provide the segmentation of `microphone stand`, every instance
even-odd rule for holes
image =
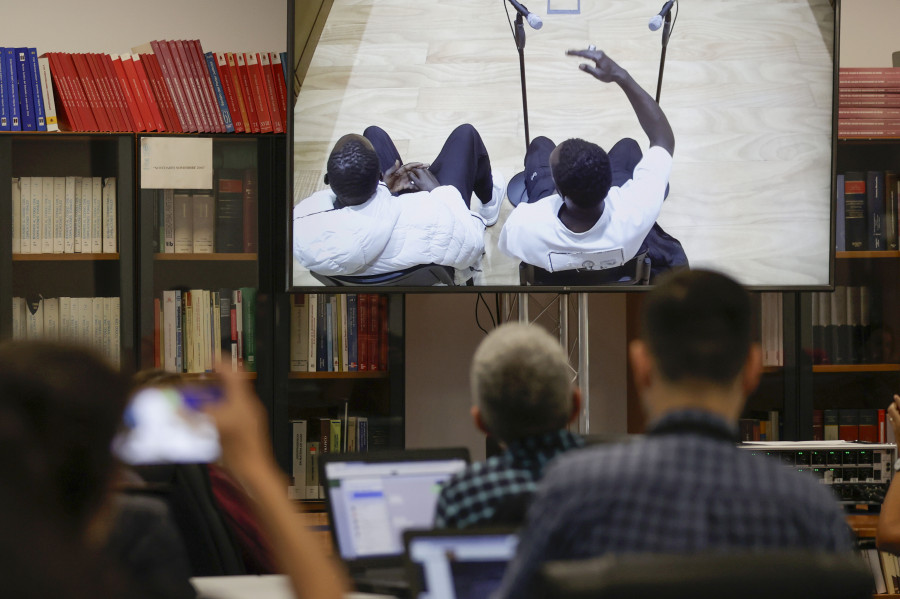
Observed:
[[[666,52],[671,32],[671,9],[665,14],[662,36],[662,44],[658,79],[656,95],[656,101],[659,105],[666,53]]]
[[[524,124],[526,151],[530,143],[530,139],[528,119],[527,99],[524,54],[524,49],[526,41],[524,26],[524,22],[522,14],[517,12],[515,23],[515,40],[519,58],[520,73],[522,96]]]
[[[524,56],[524,49],[526,40],[523,15],[517,12],[514,27],[514,35],[519,58],[523,111],[526,151],[530,144],[530,136],[528,118],[526,82]],[[507,197],[514,207],[527,198],[525,183],[525,171],[518,173],[511,178],[507,187]]]

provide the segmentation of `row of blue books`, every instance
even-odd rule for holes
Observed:
[[[36,48],[20,48],[2,47],[0,51],[2,62],[0,69],[0,131],[57,131],[58,127],[50,80],[49,64],[46,58],[38,58]]]

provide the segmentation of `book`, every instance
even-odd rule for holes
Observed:
[[[141,131],[152,131],[156,130],[145,93],[134,63],[133,55],[129,54],[121,54],[116,57],[122,68],[125,78],[123,86],[127,86],[134,104],[132,112],[132,119],[135,120],[135,125]]]
[[[209,78],[226,132],[235,132],[235,128],[232,120],[229,106],[226,97],[224,86],[219,74],[215,55],[211,52],[207,52],[204,56]]]
[[[255,169],[244,169],[242,181],[243,189],[243,202],[242,206],[243,214],[243,251],[247,253],[256,253],[258,250],[258,188],[257,173]]]
[[[342,428],[342,420],[338,419],[331,419],[330,424],[331,429],[330,438],[330,448],[332,453],[342,453],[344,450]]]
[[[256,55],[251,52],[244,55],[253,103],[256,111],[261,133],[269,133],[273,132],[273,128],[270,111],[268,105],[267,95],[264,76]]]
[[[839,440],[839,410],[833,409],[825,409],[823,412],[823,418],[824,440],[828,441],[833,440]]]
[[[357,417],[357,451],[362,452],[368,452],[368,417]]]
[[[81,232],[81,249],[82,253],[91,253],[93,249],[92,227],[93,217],[93,177],[80,177],[81,187],[80,224],[80,231],[76,231],[76,242],[78,239],[78,233]],[[76,201],[76,219],[78,216],[78,205]],[[102,239],[101,241],[101,250],[102,248]]]
[[[308,313],[307,294],[293,294],[290,296],[291,308],[290,331],[289,341],[290,345],[290,371],[295,372],[308,372],[309,338],[306,329],[309,317]]]
[[[860,409],[858,412],[858,440],[866,442],[879,443],[878,416],[878,409]]]
[[[223,288],[218,291],[220,313],[219,317],[220,321],[219,329],[220,335],[220,353],[223,358],[230,355],[232,351],[231,342],[232,344],[232,306],[233,290],[228,288]]]
[[[900,194],[898,194],[898,184],[900,184],[900,173],[888,170],[884,174],[885,210],[885,218],[884,222],[885,230],[885,249],[892,251],[900,249],[898,245],[898,203],[900,203]]]
[[[378,296],[379,304],[379,325],[378,348],[378,370],[383,371],[388,371],[388,339],[389,341],[388,299],[387,295],[382,294]],[[776,347],[776,360],[781,366],[781,344],[780,340],[781,324],[781,315],[780,306],[781,294],[776,295],[776,301],[778,308],[775,321],[776,327],[776,338],[778,341]]]
[[[46,55],[37,58],[40,81],[42,104],[45,116],[46,131],[51,132],[58,131],[59,127],[51,73],[49,59]],[[5,117],[5,111],[4,104],[5,94],[2,84],[0,80],[0,130],[5,130],[3,126],[3,121]]]
[[[166,189],[162,191],[162,206],[161,211],[162,229],[161,252],[166,253],[175,253],[175,210],[174,199],[175,193],[173,189]]]
[[[261,71],[261,77],[264,82],[270,117],[274,133],[283,133],[285,130],[285,122],[279,107],[279,102],[274,79],[271,67],[269,53],[265,52],[261,52],[256,55],[258,64]]]
[[[112,93],[112,98],[113,102],[116,107],[120,120],[125,131],[133,132],[136,131],[136,126],[128,106],[122,83],[112,61],[112,57],[108,54],[95,54],[99,68],[103,70],[107,80],[107,84]]]
[[[26,303],[23,297],[12,297],[12,340],[22,340],[26,339]]]
[[[812,440],[824,441],[824,412],[820,409],[813,409],[813,417]]]
[[[173,196],[174,215],[173,219],[174,227],[174,253],[193,253],[193,212],[192,197],[189,193],[175,192]]]
[[[30,186],[31,204],[31,253],[36,254],[41,253],[43,244],[42,235],[43,230],[41,224],[43,191],[42,193],[42,177],[32,177]]]
[[[357,325],[358,371],[369,371],[369,362],[368,358],[369,350],[368,335],[369,337],[369,300],[370,294],[358,294],[357,301],[358,320]]]
[[[244,340],[243,336],[244,332],[244,322],[243,311],[244,307],[241,288],[234,291],[232,304],[234,309],[233,350],[233,368],[237,370],[243,370],[244,364]]]
[[[306,473],[306,499],[313,499],[324,498],[324,493],[319,484],[319,464],[320,442],[316,441],[309,441],[307,444],[307,457],[306,462],[307,466]]]
[[[131,58],[138,82],[140,85],[147,111],[147,117],[149,117],[148,130],[165,131],[166,127],[161,110],[152,86],[150,76],[140,54],[132,54]]]
[[[15,48],[2,48],[5,74],[5,78],[7,85],[7,94],[8,110],[10,117],[10,131],[22,131],[22,124],[20,118],[20,105],[17,68],[15,53]]]
[[[192,217],[192,253],[213,253],[215,243],[214,224],[215,200],[213,195],[209,193],[195,193],[191,195]]]
[[[292,468],[293,486],[297,489],[301,489],[299,499],[307,499],[306,488],[307,472],[306,468],[307,450],[307,420],[291,420],[292,432]]]
[[[307,326],[306,330],[308,339],[306,344],[307,348],[307,370],[310,372],[316,372],[317,368],[317,318],[318,294],[309,294],[306,296],[307,306]]]
[[[255,333],[257,288],[243,287],[241,290],[241,296],[243,304],[243,346],[244,370],[250,372],[257,372],[256,355],[256,338]]]
[[[348,371],[354,372],[359,370],[358,355],[358,317],[357,306],[358,296],[355,294],[347,294],[347,323]]]
[[[327,328],[326,317],[328,300],[326,294],[318,294],[318,300],[316,306],[316,312],[317,316],[316,323],[316,371],[323,372],[329,371],[329,360],[327,360]]]
[[[241,96],[243,97],[250,125],[250,129],[244,129],[253,133],[261,133],[261,128],[257,111],[255,96],[253,91],[244,53],[234,53],[235,62],[240,85]]]
[[[54,214],[54,177],[41,177],[41,207],[40,211],[41,229],[41,252],[47,254],[54,253],[54,233],[55,229]]]
[[[324,371],[334,372],[338,370],[335,358],[335,336],[334,332],[335,312],[335,302],[333,294],[328,294],[325,306],[325,366]]]
[[[238,253],[244,251],[243,236],[243,213],[244,193],[243,178],[240,171],[233,169],[218,169],[216,173],[215,187],[216,191],[215,206],[215,251],[219,253]]]
[[[103,228],[102,243],[102,249],[103,253],[116,253],[118,250],[117,237],[117,218],[116,201],[117,197],[115,177],[108,177],[102,180],[102,224]]]
[[[31,239],[32,235],[31,218],[31,177],[21,177],[16,180],[18,189],[14,194],[19,196],[19,217],[21,225],[20,242],[20,253],[27,254],[32,253],[32,246]]]
[[[340,320],[340,328],[341,354],[340,358],[341,364],[341,371],[345,372],[349,371],[349,349],[348,345],[349,341],[348,303],[348,294],[341,294],[336,297],[338,297]]]
[[[83,59],[96,87],[101,105],[108,119],[111,131],[117,132],[121,132],[125,131],[127,126],[123,123],[113,99],[113,94],[106,76],[105,69],[101,71],[100,66],[97,60],[97,55],[92,53],[84,53]]]
[[[320,456],[334,451],[331,445],[331,435],[332,431],[331,426],[331,418],[319,418],[319,450]]]
[[[102,177],[92,177],[92,201],[91,216],[92,220],[91,227],[92,253],[101,253],[104,251],[103,246],[103,220],[104,216],[103,207],[103,188]]]
[[[868,249],[872,251],[883,251],[885,247],[885,229],[884,225],[885,209],[884,176],[883,171],[867,171],[866,191],[867,195],[866,201],[867,215],[867,229]]]
[[[82,253],[82,239],[83,205],[83,177],[77,176],[74,179],[74,212],[73,223],[74,253]]]
[[[173,100],[173,104],[181,127],[184,132],[197,132],[198,128],[187,105],[187,98],[178,72],[167,44],[157,40],[149,42],[157,59],[168,89]]]
[[[65,176],[64,229],[64,253],[74,253],[74,235],[75,213],[75,176]]]
[[[185,49],[192,62],[192,67],[195,72],[201,92],[202,99],[209,115],[212,128],[216,132],[234,132],[226,128],[224,117],[217,100],[215,89],[202,47],[198,39],[184,41]]]
[[[46,340],[55,342],[59,341],[60,324],[59,321],[59,298],[45,298],[42,303],[43,321],[43,331],[42,338]]]
[[[111,132],[113,129],[103,104],[95,81],[94,80],[84,54],[74,53],[70,55],[76,71],[78,79],[84,91],[88,107],[93,116],[98,131],[105,132]]]
[[[11,121],[9,102],[8,96],[9,92],[9,85],[8,80],[10,75],[4,57],[4,52],[0,48],[0,131],[10,131]]]
[[[225,53],[215,53],[215,58],[216,66],[220,81],[228,108],[233,127],[235,133],[244,133],[244,123],[240,111],[238,100],[234,86],[234,81],[229,70]]]
[[[287,129],[287,78],[283,69],[281,55],[273,52],[269,54],[272,73],[278,99],[278,107],[281,114],[281,119]]]
[[[151,52],[151,53],[140,54],[142,63],[147,71],[153,91],[167,130],[173,132],[179,133],[183,131],[177,115],[173,98],[166,84],[157,56]]]
[[[26,59],[32,93],[36,127],[35,130],[40,131],[48,131],[44,101],[44,94],[42,88],[44,84],[41,77],[40,70],[36,48],[26,48]]]
[[[16,254],[21,253],[22,222],[21,218],[22,210],[20,188],[20,181],[18,177],[13,177],[11,180],[12,229],[12,234],[11,236],[12,246],[11,253]]]
[[[839,409],[838,413],[839,422],[838,439],[846,441],[859,441],[859,432],[860,414],[858,409]]]
[[[868,246],[867,227],[867,212],[866,201],[867,197],[866,186],[866,173],[853,171],[844,173],[845,236],[846,240],[846,250],[851,251],[865,250]]]
[[[179,47],[177,41],[161,41],[161,46],[167,46],[183,89],[188,111],[197,127],[198,132],[212,132],[207,116],[203,111],[198,96],[199,88],[191,76],[183,46]]]
[[[66,200],[66,177],[53,177],[53,193],[54,215],[53,253],[65,253],[65,222]]]
[[[15,68],[18,93],[21,129],[23,131],[37,131],[37,125],[34,102],[33,77],[28,61],[28,48],[24,47],[14,48]]]
[[[78,131],[99,131],[100,127],[91,106],[87,91],[81,81],[75,60],[74,55],[66,53],[56,53],[60,60],[61,65],[65,73],[65,77],[70,83],[70,90],[73,95],[82,127]]]
[[[54,101],[56,105],[58,126],[60,130],[69,131],[78,131],[82,130],[74,93],[70,88],[58,53],[45,53],[39,57],[47,62],[54,95]],[[0,72],[5,72],[1,64]]]

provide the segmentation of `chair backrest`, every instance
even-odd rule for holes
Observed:
[[[403,270],[373,275],[349,276],[329,276],[311,272],[313,277],[327,286],[413,286],[417,287],[432,286],[440,284],[450,286],[454,285],[455,268],[436,264],[425,264],[411,267]]]
[[[577,286],[605,285],[618,286],[645,285],[649,284],[651,269],[651,261],[646,250],[617,267],[598,270],[582,270],[578,269],[550,272],[542,268],[522,262],[519,267],[520,285]]]
[[[543,566],[540,577],[541,591],[538,596],[559,599],[628,599],[650,597],[657,599],[756,599],[795,599],[799,597],[813,597],[817,599],[869,599],[875,590],[871,569],[854,554],[831,554],[802,551],[777,550],[762,552],[703,553],[690,555],[635,554],[616,556],[611,555],[586,560],[549,562]]]
[[[192,569],[191,576],[214,576],[247,574],[241,551],[216,503],[206,465],[200,464],[173,464],[171,465],[147,466],[136,468],[142,478],[153,485],[159,495],[168,505],[173,518],[181,533]]]

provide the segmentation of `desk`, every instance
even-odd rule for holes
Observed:
[[[229,576],[195,577],[190,579],[198,593],[198,599],[295,599],[289,585],[287,577],[283,575],[250,575],[246,576]],[[353,592],[345,595],[345,599],[396,599],[390,596]]]

